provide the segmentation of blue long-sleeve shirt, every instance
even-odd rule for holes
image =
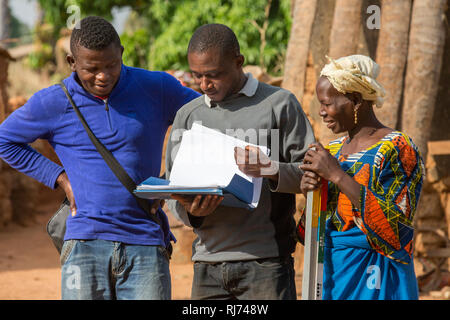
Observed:
[[[12,167],[52,188],[56,188],[56,179],[65,170],[71,183],[77,208],[77,214],[67,219],[67,229],[65,239],[99,239],[146,245],[165,245],[171,236],[168,227],[167,218],[162,212],[158,212],[164,223],[163,230],[149,218],[147,213],[140,208],[133,197],[120,182],[109,168],[90,140],[80,121],[60,86],[55,85],[35,93],[24,106],[15,111],[0,125],[0,157]],[[149,177],[159,175],[163,145],[165,134],[179,108],[200,94],[181,85],[178,80],[163,72],[153,72],[136,68],[122,66],[120,79],[106,101],[95,97],[83,89],[76,80],[76,72],[64,80],[66,87],[95,135],[116,158],[135,182],[139,183]],[[46,139],[52,145],[62,164],[62,167],[51,161],[27,145],[39,138]]]

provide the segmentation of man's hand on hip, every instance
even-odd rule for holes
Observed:
[[[62,172],[58,177],[56,181],[57,181],[58,186],[60,186],[64,191],[66,195],[66,196],[70,203],[70,207],[72,216],[76,216],[76,205],[72,189],[71,184],[66,173],[67,172]]]

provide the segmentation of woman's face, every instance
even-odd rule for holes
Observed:
[[[347,131],[349,131],[355,127],[354,118],[354,111],[355,105],[349,98],[335,89],[326,77],[322,76],[319,79],[316,86],[316,92],[320,105],[319,115],[323,118],[323,122],[327,124],[327,128],[331,130],[335,134]]]

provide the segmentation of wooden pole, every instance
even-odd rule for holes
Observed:
[[[304,261],[302,288],[302,300],[322,300],[323,278],[324,248],[327,197],[327,192],[328,184],[326,180],[322,180],[322,187],[316,190],[308,192],[307,196],[306,213]]]

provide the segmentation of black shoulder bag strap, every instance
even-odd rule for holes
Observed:
[[[90,128],[87,123],[85,119],[74,102],[66,87],[62,81],[59,85],[60,85],[72,106],[83,125],[90,139],[109,167],[119,180],[124,186],[133,196],[136,200],[141,208],[149,215],[152,220],[162,227],[160,219],[157,215],[150,212],[150,205],[147,200],[138,197],[132,192],[136,189],[136,184],[127,173],[109,150],[99,141]]]

